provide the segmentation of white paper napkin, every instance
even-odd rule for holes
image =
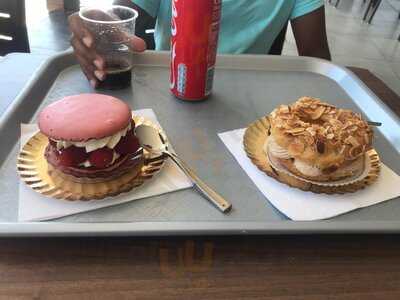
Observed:
[[[55,199],[43,196],[35,192],[20,180],[19,189],[19,206],[18,215],[19,221],[39,221],[52,219],[83,212],[98,209],[152,196],[158,195],[191,187],[192,185],[190,181],[182,171],[173,163],[168,159],[159,174],[139,188],[136,188],[127,193],[121,194],[115,197],[106,198],[102,200],[82,201],[71,201]],[[28,139],[38,131],[37,124],[23,124],[21,127],[21,147],[26,143]],[[135,115],[146,117],[150,119],[157,124],[159,124],[153,110],[149,109],[134,111]]]
[[[325,219],[349,212],[356,209],[369,206],[398,197],[400,194],[400,177],[386,166],[382,164],[381,169],[381,173],[377,181],[372,185],[362,190],[356,192],[343,195],[335,195],[317,194],[310,192],[305,192],[285,185],[268,176],[257,168],[246,155],[243,146],[243,136],[246,129],[239,129],[219,134],[219,136],[228,149],[233,155],[240,165],[262,193],[276,208],[292,220],[300,221]]]

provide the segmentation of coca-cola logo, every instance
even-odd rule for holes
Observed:
[[[172,3],[172,11],[171,28],[171,32],[172,36],[175,36],[177,32],[176,21],[177,15],[178,17],[177,12],[175,4],[179,0],[173,0]]]
[[[175,65],[175,59],[176,55],[175,48],[176,45],[177,44],[173,43],[171,49],[171,67],[170,65],[171,71],[170,83],[170,87],[172,90],[175,86],[175,68],[174,63]]]
[[[172,39],[171,42],[171,72],[170,83],[170,87],[172,90],[175,86],[176,80],[175,67],[175,63],[176,51],[175,53],[176,46],[176,42],[172,42]],[[177,10],[175,4],[179,1],[177,0],[173,0],[172,3],[172,8],[171,29],[171,35],[172,37],[176,36],[177,32],[176,19],[178,16]]]

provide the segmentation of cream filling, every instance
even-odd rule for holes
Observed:
[[[289,159],[292,158],[288,151],[279,145],[277,143],[273,137],[274,136],[270,136],[268,139],[268,150],[270,154],[277,158],[285,159]],[[298,159],[294,159],[294,165],[297,169],[298,171],[307,176],[313,177],[322,175],[322,171],[316,167],[312,165],[306,163]]]
[[[294,161],[294,165],[297,169],[298,171],[307,176],[314,177],[322,175],[322,171],[316,167],[306,163],[300,160],[296,159]]]
[[[270,153],[275,157],[283,159],[290,159],[291,157],[286,149],[285,149],[279,145],[277,143],[273,137],[274,136],[270,136],[268,139],[268,148]]]
[[[85,147],[87,153],[91,152],[98,149],[105,147],[105,146],[111,149],[113,149],[118,143],[122,137],[124,137],[131,128],[131,121],[128,126],[113,135],[99,139],[91,139],[87,141],[83,142],[72,142],[66,141],[54,140],[57,144],[56,146],[58,151],[59,149],[71,147],[72,145],[78,147]]]
[[[113,151],[113,156],[112,160],[108,166],[113,164],[120,156],[120,154],[119,154],[115,151]],[[87,160],[79,164],[79,166],[87,167],[91,167],[92,165],[89,160]]]

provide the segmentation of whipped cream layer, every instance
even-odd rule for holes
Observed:
[[[269,136],[268,141],[268,150],[270,154],[277,158],[284,159],[288,159],[292,158],[288,151],[279,145],[278,145],[273,136]],[[312,165],[306,163],[298,159],[294,158],[294,164],[298,171],[307,176],[309,176],[313,177],[318,176],[322,174],[322,171],[318,168]]]
[[[105,147],[112,149],[117,145],[121,138],[125,136],[130,129],[131,131],[131,121],[128,126],[125,128],[119,131],[113,135],[99,139],[91,139],[87,141],[81,142],[72,142],[66,141],[54,140],[57,144],[56,146],[58,151],[59,149],[71,147],[72,145],[78,147],[83,147],[85,148],[87,153],[91,152],[98,149]]]
[[[307,176],[312,177],[317,177],[323,175],[322,170],[315,166],[301,160],[293,157],[289,155],[288,151],[277,144],[273,136],[269,136],[267,143],[265,143],[264,147],[264,151],[269,154],[276,158],[285,159],[293,159],[293,163],[297,170],[301,173]],[[343,166],[338,170],[333,173],[340,175],[345,174],[351,172],[355,174],[360,174],[364,169],[364,156],[360,159],[356,159],[353,163]]]
[[[285,149],[279,145],[277,143],[272,135],[268,137],[268,149],[270,153],[271,154],[275,157],[283,159],[290,159],[291,157],[286,149]]]
[[[319,176],[323,174],[321,170],[318,168],[314,166],[297,159],[294,160],[294,165],[298,171],[307,176],[314,177]]]

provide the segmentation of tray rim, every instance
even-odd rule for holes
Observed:
[[[383,126],[377,128],[391,144],[396,152],[400,155],[400,118],[349,69],[326,60],[317,58],[300,56],[283,56],[248,54],[219,54],[217,59],[216,68],[221,69],[265,71],[310,72],[327,77],[334,81],[345,91],[363,113],[369,118],[373,116],[378,117]],[[64,69],[78,64],[71,48],[50,57],[42,63],[40,67],[35,71],[25,87],[8,107],[0,117],[0,135],[7,135],[18,136],[19,130],[11,120],[14,114],[18,115],[25,98],[31,97],[29,92],[41,81],[47,85],[44,95],[35,95],[41,99],[46,95],[58,76]],[[134,54],[135,66],[169,67],[170,51],[157,51],[149,50],[142,53]],[[0,166],[3,162],[2,157],[6,157],[14,145],[8,145],[0,148]],[[30,105],[39,106],[41,102],[37,101],[31,101]],[[21,122],[28,123],[30,118],[20,118]],[[51,69],[55,62],[60,62],[55,70]],[[52,76],[46,75],[48,70],[52,72]],[[40,80],[47,76],[46,80]]]
[[[400,233],[400,221],[393,221],[388,223],[387,221],[335,221],[332,227],[332,221],[294,221],[288,220],[284,222],[278,221],[262,222],[258,221],[238,222],[215,222],[217,221],[207,222],[203,221],[199,222],[166,222],[126,222],[80,223],[46,222],[0,223],[0,237],[58,236],[174,236],[181,235],[185,236],[216,235],[282,235],[315,234],[377,234]]]
[[[0,222],[0,236],[82,236],[95,235],[99,236],[122,235],[148,236],[173,235],[179,235],[268,234],[309,234],[324,233],[328,234],[347,233],[400,233],[400,221],[340,221],[329,220],[325,221],[304,221],[279,220],[266,222],[256,221],[233,221],[221,222],[213,221],[209,222],[203,221],[189,222],[185,221],[175,222],[166,221],[160,222],[120,222],[74,223],[48,221],[42,222]],[[251,55],[218,55],[217,68],[226,69],[277,71],[299,71],[315,73],[329,78],[339,84],[342,89],[352,98],[354,102],[367,116],[373,112],[383,116],[380,120],[385,125],[378,129],[392,144],[395,150],[400,154],[400,129],[400,118],[396,115],[362,82],[348,69],[325,60],[307,57],[285,56]],[[46,78],[46,88],[40,97],[44,97],[63,70],[77,63],[71,49],[59,53],[47,59],[34,73],[24,88],[0,117],[0,134],[14,135],[19,133],[19,128],[13,131],[11,121],[14,114],[19,115],[18,111],[25,98],[32,97],[31,92],[41,79]],[[136,56],[136,64],[141,66],[168,67],[170,54],[168,51],[147,51]],[[0,151],[0,156],[6,160],[9,150],[2,147]],[[358,101],[347,91],[354,88],[359,96]],[[367,112],[359,105],[373,104]],[[21,122],[28,122],[32,117],[27,120],[21,118]],[[37,101],[37,107],[42,102]],[[0,165],[4,160],[0,159]]]

